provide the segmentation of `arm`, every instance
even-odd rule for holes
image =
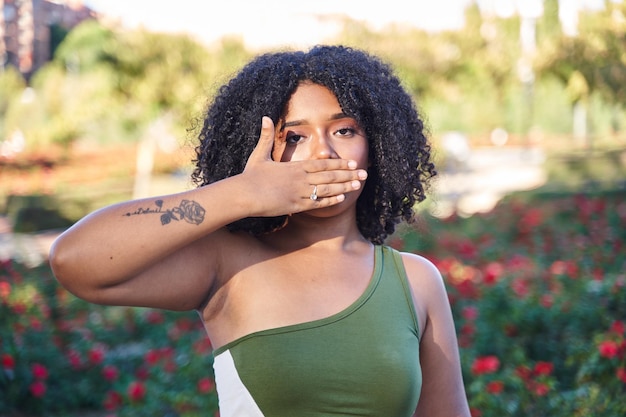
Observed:
[[[440,274],[433,264],[418,255],[403,253],[403,258],[420,321],[420,327],[422,331],[419,356],[422,370],[422,389],[415,417],[427,416],[432,417],[470,417],[469,409],[463,383],[456,334],[446,290]]]
[[[76,295],[94,303],[121,305],[132,305],[181,310],[195,309],[205,300],[220,270],[221,264],[237,254],[222,255],[221,251],[232,237],[223,227],[238,219],[253,216],[274,216],[333,205],[343,201],[345,192],[353,190],[353,184],[364,174],[350,161],[336,159],[280,163],[270,160],[274,137],[274,127],[269,118],[264,118],[259,143],[250,157],[243,173],[191,191],[150,199],[130,201],[103,208],[85,217],[60,236],[51,248],[50,261],[54,273],[60,283]],[[317,184],[319,199],[315,201],[309,200],[312,184]]]

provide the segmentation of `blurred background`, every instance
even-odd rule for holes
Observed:
[[[191,319],[149,311],[102,309],[82,304],[57,288],[46,264],[49,245],[59,233],[89,212],[109,203],[188,189],[195,138],[204,108],[218,87],[251,58],[260,52],[308,47],[317,43],[344,44],[366,49],[391,63],[427,120],[440,172],[422,209],[424,223],[390,240],[395,247],[424,253],[437,263],[448,283],[459,332],[473,415],[578,415],[617,416],[626,410],[607,405],[626,391],[626,346],[623,323],[626,319],[624,239],[626,179],[626,0],[442,0],[435,2],[324,0],[306,3],[281,0],[250,1],[0,0],[0,325],[0,415],[43,415],[47,410],[104,409],[123,415],[161,415],[162,406],[172,415],[208,415],[193,410],[214,406],[214,397],[197,400],[194,395],[212,393],[209,347],[187,335]],[[180,391],[168,394],[173,364],[186,369]],[[588,307],[568,317],[573,299]],[[80,393],[73,396],[61,387],[74,380]],[[149,383],[158,395],[145,405]],[[56,348],[43,352],[32,346],[46,346],[54,339]],[[540,398],[558,390],[561,394],[542,404]],[[154,371],[152,380],[144,374],[146,364]],[[165,342],[183,347],[174,354]],[[495,284],[506,281],[511,294]],[[42,321],[52,333],[42,333]],[[601,386],[613,387],[600,395]]]
[[[438,155],[440,174],[429,208],[438,217],[489,211],[507,192],[542,187],[623,187],[626,137],[626,59],[624,55],[625,6],[623,1],[585,0],[450,0],[429,4],[420,1],[410,5],[397,0],[380,3],[322,1],[303,4],[277,0],[256,2],[238,0],[217,3],[96,0],[90,2],[66,1],[2,0],[3,18],[0,22],[0,207],[2,231],[30,232],[64,227],[96,207],[122,199],[172,191],[186,187],[194,143],[194,127],[216,88],[257,52],[287,48],[305,48],[316,43],[342,43],[370,50],[392,63],[426,117]]]

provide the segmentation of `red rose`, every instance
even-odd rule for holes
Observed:
[[[41,331],[43,328],[43,326],[41,322],[38,318],[34,317],[31,317],[30,322],[30,326],[33,330],[37,331]]]
[[[482,416],[482,412],[478,409],[474,408],[470,408],[470,413],[471,417],[480,417]]]
[[[519,378],[525,381],[529,379],[530,379],[532,373],[531,369],[527,366],[523,365],[521,365],[516,368],[516,371],[515,371]]]
[[[31,367],[31,371],[35,379],[39,380],[43,380],[47,379],[48,375],[48,372],[46,367],[38,363],[34,363]]]
[[[123,398],[121,394],[115,391],[111,391],[107,393],[107,394],[103,402],[103,407],[108,411],[112,411],[116,409],[123,404]]]
[[[89,360],[92,364],[97,365],[103,362],[105,354],[103,350],[99,348],[93,348],[95,349],[91,349],[88,353]]]
[[[626,325],[621,321],[614,321],[611,326],[610,331],[619,335],[623,335],[626,329]]]
[[[1,362],[4,369],[11,370],[13,370],[15,366],[15,359],[9,354],[4,353],[6,354],[2,354],[1,358]]]
[[[499,359],[495,356],[486,356],[480,357],[475,359],[472,368],[472,372],[476,375],[492,373],[498,370],[500,364]]]
[[[27,310],[27,306],[23,303],[19,302],[14,304],[13,303],[12,309],[15,314],[19,315],[24,314]]]
[[[146,393],[146,389],[144,383],[137,381],[133,381],[128,387],[127,391],[129,398],[133,401],[140,401],[144,399]]]
[[[504,272],[504,268],[502,264],[495,262],[491,262],[485,267],[483,280],[485,284],[490,285],[495,284],[503,273]]]
[[[601,356],[604,357],[611,359],[609,358],[613,358],[618,355],[619,349],[619,348],[618,344],[614,341],[610,340],[606,340],[601,342],[598,348]]]
[[[553,305],[554,301],[554,298],[552,294],[545,294],[541,296],[540,300],[540,304],[545,308],[549,308]]]
[[[465,320],[471,321],[475,320],[478,316],[478,308],[474,306],[465,306],[462,311],[462,315]]]
[[[149,350],[145,355],[144,359],[147,365],[151,366],[156,364],[161,358],[161,355],[159,351],[155,350]]]
[[[202,355],[211,352],[212,346],[210,340],[205,337],[198,340],[193,344],[193,348],[196,354]]]
[[[117,368],[115,366],[111,365],[107,365],[103,367],[102,372],[103,377],[108,381],[111,382],[115,381],[118,377],[119,376],[119,372]]]
[[[11,286],[8,282],[4,281],[3,281],[1,282],[0,283],[0,299],[5,300],[7,300],[11,292]]]
[[[549,375],[552,373],[554,366],[551,362],[537,362],[535,366],[533,371],[535,375]]]
[[[538,209],[528,209],[521,217],[518,223],[518,227],[521,232],[527,232],[531,231],[538,226],[542,224],[543,220],[543,213]]]
[[[151,324],[160,324],[164,322],[165,318],[164,316],[160,311],[156,310],[149,310],[146,315],[146,320]]]
[[[46,392],[46,386],[42,381],[38,380],[36,381],[35,381],[30,385],[29,389],[32,395],[37,398],[40,398],[44,396]]]
[[[195,326],[195,322],[192,320],[188,318],[182,318],[176,321],[176,326],[180,331],[185,332],[193,330]]]
[[[522,278],[515,278],[511,283],[512,290],[514,291],[515,295],[519,298],[524,298],[528,295],[530,291],[530,287],[529,282]]]
[[[626,368],[622,367],[616,369],[616,375],[618,378],[619,379],[626,384]]]
[[[486,387],[487,392],[491,393],[492,394],[498,394],[502,392],[504,388],[504,384],[502,381],[496,380],[498,381],[493,381],[488,383]]]
[[[203,394],[209,393],[209,392],[213,391],[214,387],[214,383],[212,379],[208,378],[203,378],[198,381],[197,386],[198,391]]]
[[[533,391],[536,395],[540,396],[544,396],[550,391],[549,386],[543,383],[535,383],[533,386]]]
[[[72,349],[68,351],[67,356],[68,360],[70,364],[73,369],[80,369],[81,367],[82,360],[81,359],[80,353],[77,351]]]

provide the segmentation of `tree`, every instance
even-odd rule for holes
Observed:
[[[613,105],[615,109],[615,129],[619,128],[618,115],[623,110],[626,99],[626,60],[623,55],[626,48],[626,3],[606,2],[604,10],[582,15],[579,30],[579,35],[574,37],[561,36],[543,45],[541,54],[536,66],[538,73],[543,77],[556,77],[567,87],[574,107],[579,106],[591,95],[596,93],[602,96],[605,101]]]
[[[0,72],[0,142],[15,128],[9,124],[7,126],[7,113],[12,103],[17,101],[26,87],[26,82],[19,72],[13,66],[9,66]]]

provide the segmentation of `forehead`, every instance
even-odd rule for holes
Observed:
[[[330,111],[336,113],[342,109],[334,93],[327,87],[309,82],[305,82],[300,84],[291,96],[287,104],[285,112],[287,116],[296,113],[308,113]]]

